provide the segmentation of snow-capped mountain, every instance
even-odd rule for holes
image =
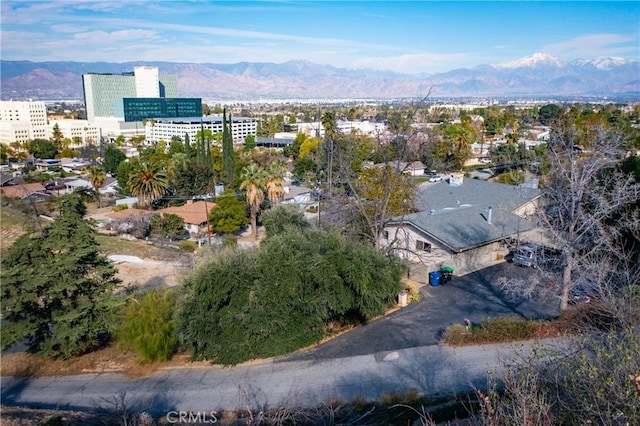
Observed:
[[[563,68],[567,64],[550,55],[541,52],[537,52],[532,55],[515,60],[494,65],[494,68],[501,69],[505,69],[528,68],[546,66]]]
[[[601,96],[622,95],[640,99],[640,62],[616,57],[565,62],[545,53],[536,54],[505,63],[457,69],[433,75],[414,75],[363,69],[347,69],[301,61],[290,61],[282,64],[268,63],[205,64],[154,62],[104,63],[0,61],[2,99],[82,99],[82,74],[90,72],[105,73],[119,73],[131,71],[137,65],[157,66],[161,72],[177,74],[180,95],[186,97],[200,97],[204,99],[254,99],[258,98],[289,99],[378,99],[423,97],[431,86],[433,97],[576,96]]]
[[[626,59],[618,57],[601,57],[591,60],[576,60],[571,63],[578,66],[585,66],[590,65],[598,69],[603,70],[610,70],[617,67],[633,62]]]

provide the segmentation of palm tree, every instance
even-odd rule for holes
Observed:
[[[98,205],[98,208],[101,208],[101,201],[99,189],[105,184],[106,180],[106,172],[102,167],[98,166],[91,166],[84,169],[84,172],[88,173],[88,179],[94,189]]]
[[[152,200],[165,194],[168,187],[168,179],[165,173],[158,164],[151,163],[139,163],[131,172],[128,179],[129,188],[132,194],[140,199],[141,205],[148,205]]]
[[[249,166],[244,167],[241,173],[241,181],[240,190],[246,190],[246,200],[251,212],[251,223],[254,240],[257,240],[257,215],[264,198],[264,194],[263,190],[266,182],[266,173],[262,168],[254,164],[247,165]]]
[[[284,189],[283,185],[284,181],[283,177],[286,171],[286,164],[281,160],[277,160],[269,164],[267,171],[267,180],[266,184],[267,194],[271,207],[276,206],[281,200],[284,195]]]

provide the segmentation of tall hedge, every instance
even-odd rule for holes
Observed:
[[[286,227],[280,232],[267,238],[258,249],[251,251],[229,251],[202,265],[185,279],[183,299],[178,317],[177,330],[195,359],[206,359],[223,364],[234,364],[248,360],[284,354],[314,343],[331,332],[330,324],[345,324],[368,320],[383,313],[394,300],[401,287],[402,268],[398,262],[357,241],[345,240],[338,234],[307,228]]]

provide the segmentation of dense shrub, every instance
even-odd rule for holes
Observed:
[[[500,316],[502,317],[489,318],[480,324],[467,326],[460,324],[455,324],[447,328],[442,337],[442,342],[448,344],[455,345],[478,344],[530,339],[536,337],[537,322],[514,315]]]
[[[395,297],[400,289],[402,268],[396,260],[385,257],[366,244],[343,239],[340,235],[310,228],[283,227],[280,233],[270,234],[255,251],[228,251],[202,265],[185,279],[184,288],[185,293],[178,320],[178,330],[195,359],[208,359],[225,364],[233,364],[256,358],[268,357],[290,352],[316,342],[331,331],[330,324],[340,325],[365,321],[384,313],[387,307],[395,302]]]
[[[175,331],[175,320],[174,315],[176,307],[178,292],[171,289],[154,289],[144,293],[140,297],[132,299],[126,308],[123,319],[116,332],[117,341],[123,349],[138,352],[141,362],[164,361],[169,360],[178,348],[178,341]]]
[[[178,243],[181,250],[187,252],[193,252],[197,249],[198,243],[194,241],[188,240],[182,240]]]

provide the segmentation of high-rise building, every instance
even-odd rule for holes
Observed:
[[[87,115],[87,119],[101,128],[105,136],[116,136],[121,135],[130,136],[142,134],[144,126],[138,124],[145,120],[163,118],[186,117],[202,115],[202,102],[200,98],[178,98],[177,75],[159,72],[158,67],[139,66],[134,67],[134,71],[120,74],[107,74],[93,73],[83,74],[83,82],[84,98]]]
[[[92,121],[97,118],[105,118],[109,117],[124,120],[124,98],[155,98],[159,99],[178,98],[177,76],[174,74],[160,73],[156,67],[135,67],[133,72],[118,74],[105,74],[93,73],[83,74],[83,85],[85,106],[88,120]]]
[[[7,144],[15,142],[23,143],[35,139],[49,139],[51,135],[47,134],[47,114],[45,102],[0,101],[0,142]]]

